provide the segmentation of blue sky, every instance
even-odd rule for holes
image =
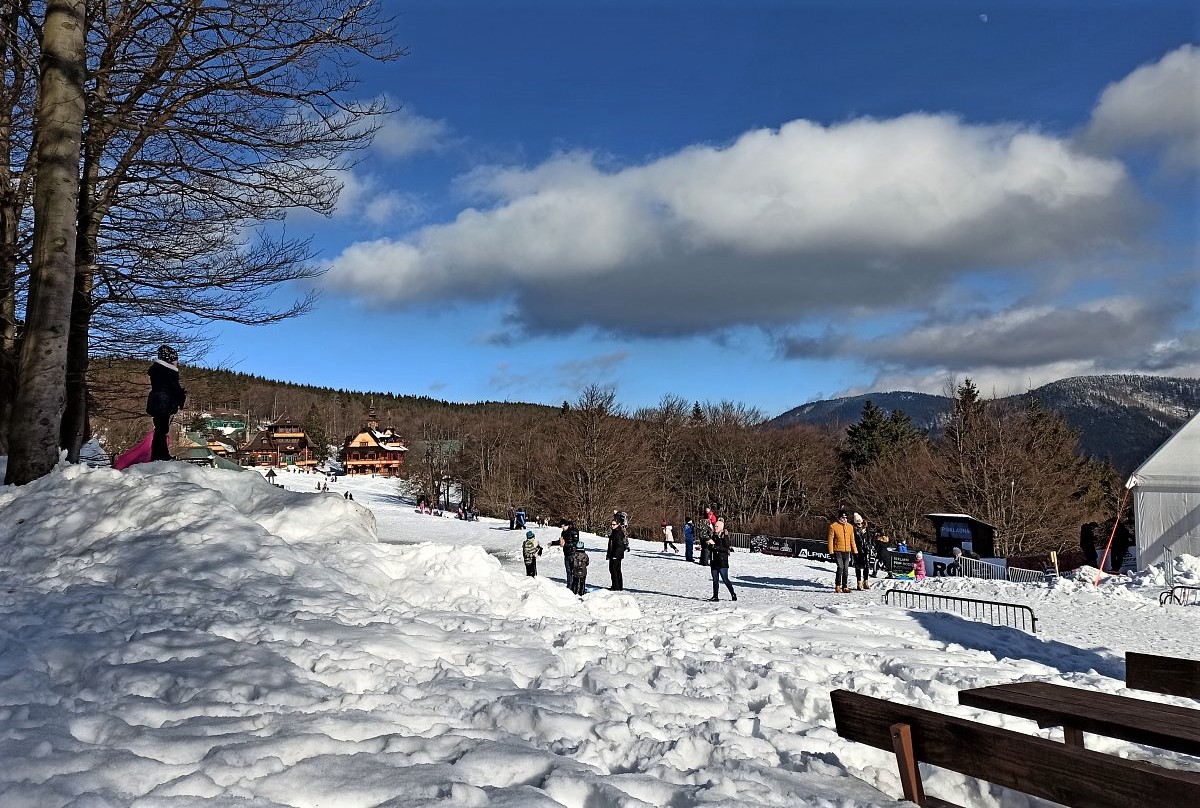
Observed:
[[[559,404],[590,383],[613,385],[625,407],[654,406],[666,393],[700,401],[740,400],[772,416],[809,400],[879,390],[944,391],[948,380],[972,377],[986,393],[1007,394],[1071,375],[1124,372],[1200,376],[1200,13],[1193,2],[1154,0],[1055,2],[766,2],[384,0],[408,55],[392,65],[362,65],[361,98],[385,96],[398,106],[359,165],[346,173],[338,212],[327,220],[304,212],[288,216],[290,234],[310,234],[328,271],[319,282],[322,302],[305,318],[264,328],[223,327],[207,362],[288,381],[467,401],[502,400]]]

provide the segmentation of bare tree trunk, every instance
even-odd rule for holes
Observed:
[[[57,462],[60,428],[65,400],[65,371],[75,268],[77,200],[79,188],[79,164],[85,103],[84,86],[85,0],[49,0],[43,31],[41,65],[35,134],[38,163],[34,192],[34,233],[30,287],[10,436],[11,445],[6,480],[7,484],[26,484],[47,474]]]

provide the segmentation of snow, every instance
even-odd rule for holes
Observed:
[[[626,592],[609,593],[602,538],[584,535],[592,560],[584,599],[565,590],[560,550],[547,547],[536,578],[526,578],[518,549],[525,534],[493,519],[470,523],[418,513],[393,480],[338,477],[327,494],[315,491],[319,476],[281,472],[274,487],[261,476],[167,462],[117,470],[64,465],[34,484],[0,488],[0,760],[0,805],[10,808],[137,806],[570,806],[896,806],[900,788],[893,756],[835,735],[828,693],[842,687],[1059,740],[1062,731],[956,704],[962,688],[1033,678],[1149,699],[1123,687],[1123,653],[1133,650],[1195,657],[1200,646],[1200,607],[1158,605],[1166,570],[1094,581],[1095,569],[1041,585],[959,579],[925,580],[921,589],[1030,605],[1040,618],[1038,634],[882,604],[883,579],[868,591],[836,596],[829,565],[736,552],[730,566],[739,601],[712,603],[709,571],[640,541],[624,563]],[[925,770],[927,790],[941,798],[975,806],[1040,804],[1033,800],[945,770]],[[1199,770],[1199,759],[1090,735],[1088,746],[1117,755]],[[1175,559],[1174,583],[1200,583],[1200,558]],[[557,537],[557,528],[534,528],[542,545]]]

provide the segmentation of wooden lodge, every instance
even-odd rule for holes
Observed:
[[[310,442],[303,428],[284,415],[265,429],[258,432],[238,453],[238,460],[241,466],[252,466],[282,468],[294,466],[304,469],[313,469],[318,463],[313,454]]]
[[[408,450],[397,433],[391,428],[380,430],[373,407],[369,410],[366,425],[358,432],[347,437],[339,454],[339,459],[347,475],[365,475],[398,476],[402,473],[405,454]]]

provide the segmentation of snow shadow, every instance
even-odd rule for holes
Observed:
[[[737,586],[745,586],[751,588],[771,589],[787,591],[804,590],[827,590],[833,595],[832,583],[827,583],[805,579],[756,576],[739,576],[731,572],[731,578]]]
[[[1125,665],[1122,657],[1089,649],[1081,648],[1055,640],[1047,640],[1018,629],[970,620],[954,613],[912,610],[912,617],[935,639],[991,653],[998,659],[1025,659],[1059,671],[1064,674],[1087,674],[1091,672],[1122,681],[1125,675]]]

